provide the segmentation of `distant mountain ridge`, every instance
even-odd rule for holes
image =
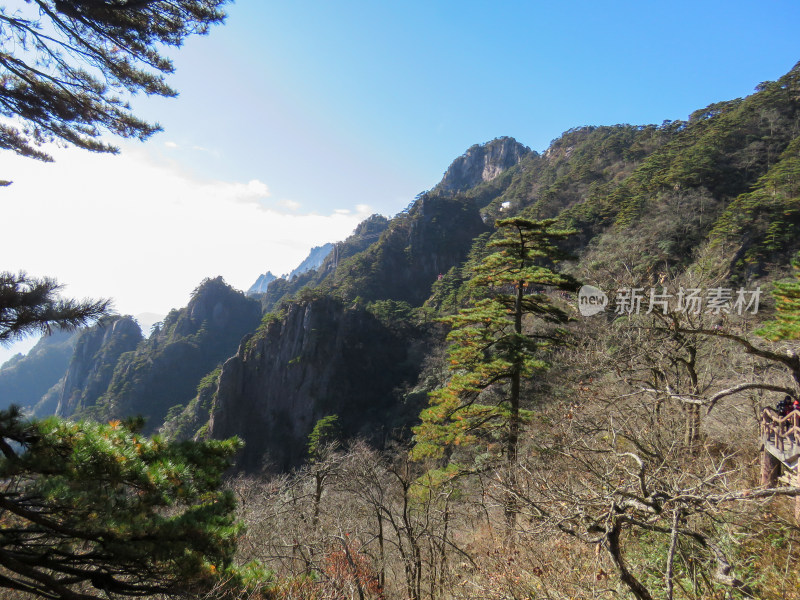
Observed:
[[[290,272],[286,278],[291,280],[294,277],[320,267],[324,261],[334,248],[334,243],[326,243],[325,245],[313,247],[310,251],[307,257],[300,265]]]
[[[36,405],[44,394],[57,383],[69,364],[78,335],[75,331],[57,331],[49,335],[44,335],[26,355],[17,355],[8,360],[0,369],[0,409],[4,409],[12,404],[31,409]]]
[[[335,244],[331,243],[323,244],[325,245],[313,247],[306,258],[294,269],[287,275],[282,276],[282,279],[291,280],[298,276],[319,268],[334,249]],[[250,296],[267,292],[269,284],[279,278],[268,271],[267,273],[260,275],[256,281],[246,292]]]
[[[246,294],[250,296],[258,294],[266,293],[268,287],[271,282],[278,278],[268,270],[266,273],[259,276],[253,285],[247,290]]]

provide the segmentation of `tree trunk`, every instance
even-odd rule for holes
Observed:
[[[649,591],[628,569],[623,558],[620,545],[620,536],[621,532],[618,524],[615,524],[607,535],[605,545],[620,575],[620,578],[638,600],[654,600]]]
[[[517,284],[515,303],[514,328],[517,337],[515,341],[516,349],[515,363],[511,377],[511,385],[509,397],[510,412],[509,421],[509,432],[507,444],[507,477],[506,484],[508,488],[505,501],[505,515],[508,529],[510,534],[515,529],[518,510],[516,498],[514,491],[516,487],[516,473],[520,428],[520,403],[522,359],[522,351],[520,340],[522,333],[522,306],[524,281],[519,280]]]
[[[800,522],[800,496],[795,497],[795,518],[796,522]],[[796,468],[795,483],[796,486],[800,487],[800,461],[799,461]]]
[[[778,483],[778,479],[780,472],[780,461],[767,451],[766,447],[762,447],[761,454],[761,485],[768,487],[776,487]]]
[[[700,428],[701,415],[700,414],[700,408],[698,405],[690,404],[687,409],[686,425],[685,444],[689,453],[693,455],[697,453],[699,444]]]

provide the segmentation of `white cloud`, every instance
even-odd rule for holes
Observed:
[[[288,199],[280,199],[277,204],[281,207],[287,210],[293,211],[297,211],[301,208],[301,204],[299,202]]]
[[[164,141],[164,146],[168,148],[174,149],[178,148],[178,144],[172,141],[166,141],[165,143]]]
[[[219,152],[198,145],[194,145],[190,148],[195,151],[204,152],[210,154],[213,156],[219,156]]]
[[[0,190],[5,226],[0,242],[1,270],[25,270],[34,275],[51,275],[67,286],[64,294],[74,297],[113,297],[120,312],[136,314],[147,311],[165,314],[170,308],[186,305],[191,291],[205,277],[223,276],[233,286],[246,289],[261,272],[289,272],[305,257],[310,247],[345,238],[370,212],[370,206],[358,205],[355,212],[320,215],[288,214],[263,203],[269,196],[268,186],[256,178],[244,183],[196,179],[171,164],[157,162],[143,149],[126,149],[118,156],[96,155],[77,150],[54,149],[56,164],[43,164],[3,152],[3,175],[15,183]],[[280,200],[279,206],[296,210],[299,203]]]

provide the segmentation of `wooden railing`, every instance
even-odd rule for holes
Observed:
[[[782,417],[773,408],[768,408],[763,411],[761,422],[761,437],[762,441],[765,445],[769,444],[781,452],[785,453],[788,445],[790,450],[800,447],[800,411],[794,410],[787,415]]]

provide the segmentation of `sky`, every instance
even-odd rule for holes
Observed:
[[[232,286],[246,290],[267,269],[278,275],[294,268],[313,246],[344,239],[361,219],[375,212],[391,216],[405,208],[417,194],[434,186],[452,161],[472,145],[507,135],[540,152],[564,131],[580,125],[645,124],[680,119],[713,102],[749,95],[758,83],[779,78],[800,59],[800,4],[795,1],[657,2],[476,2],[258,1],[242,0],[229,6],[227,23],[171,52],[177,71],[168,80],[181,94],[175,99],[135,97],[130,101],[138,115],[161,124],[165,130],[144,143],[118,140],[120,155],[97,155],[72,149],[54,149],[56,163],[47,165],[0,151],[0,178],[15,181],[0,191],[4,227],[0,242],[1,269],[57,277],[69,297],[112,298],[120,314],[165,313],[185,305],[202,278],[222,275]],[[0,350],[0,363],[19,347]]]

